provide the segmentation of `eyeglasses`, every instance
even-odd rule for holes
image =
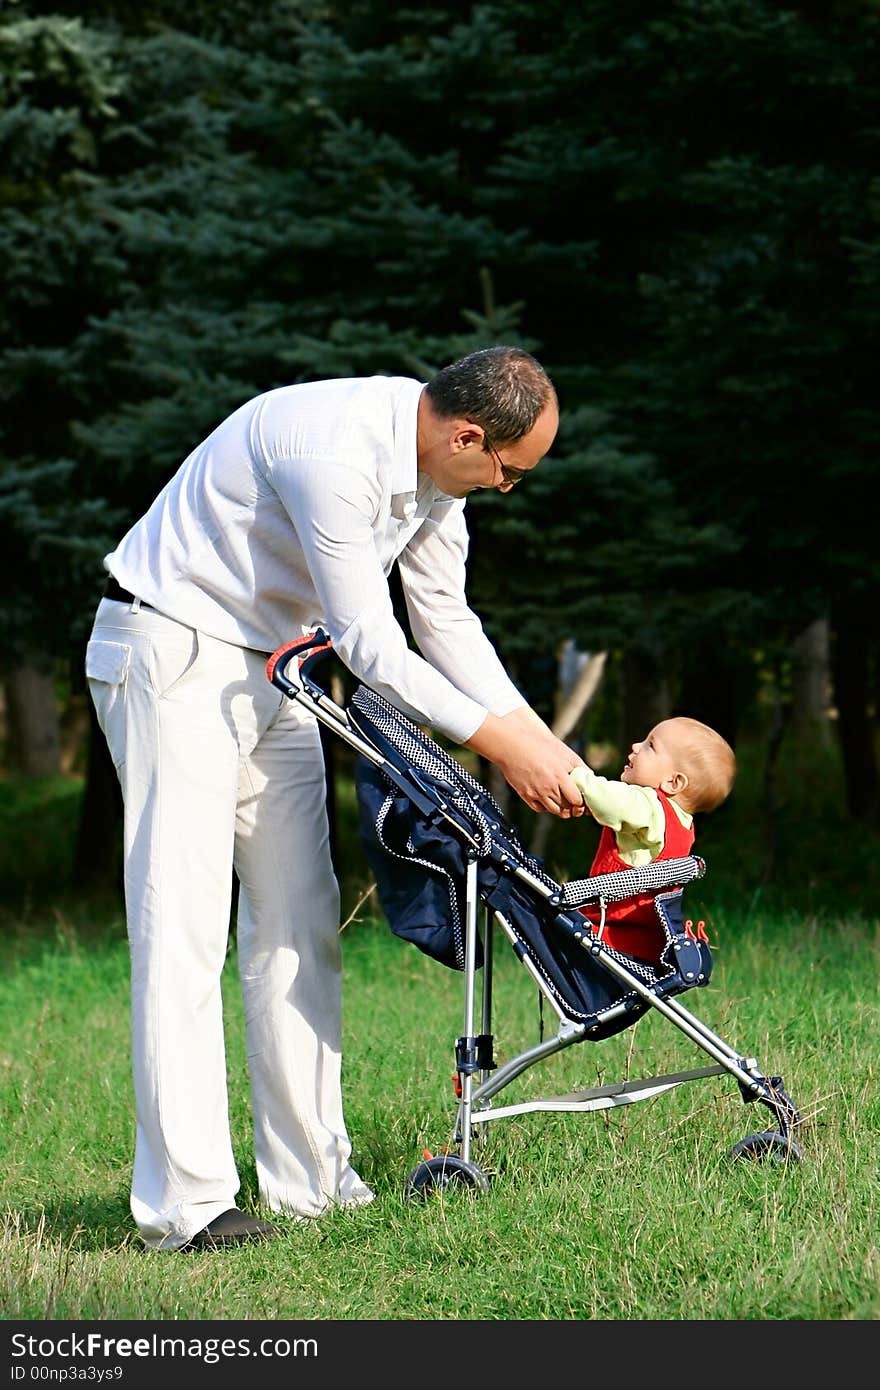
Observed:
[[[491,442],[488,436],[484,432],[483,441],[483,449],[491,454],[499,469],[504,483],[511,487],[515,486],[525,478],[529,470],[524,470],[505,464],[497,450]]]

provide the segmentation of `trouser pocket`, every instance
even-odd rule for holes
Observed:
[[[194,630],[176,624],[173,639],[165,637],[158,639],[154,636],[149,652],[149,677],[153,692],[161,700],[166,700],[180,693],[180,687],[195,670],[199,655],[199,634]]]
[[[100,728],[108,740],[115,765],[120,766],[114,751],[108,734],[113,714],[124,701],[126,684],[131,658],[132,649],[129,644],[92,638],[87,644],[85,670],[90,693]]]

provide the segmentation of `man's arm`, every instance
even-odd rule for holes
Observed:
[[[327,627],[336,654],[355,676],[377,691],[417,723],[428,723],[459,743],[471,733],[482,719],[486,705],[460,689],[440,670],[408,647],[406,637],[395,616],[390,591],[380,560],[373,524],[382,497],[371,457],[354,451],[342,461],[336,454],[304,457],[273,474],[273,485],[294,524],[316,594],[316,620]]]
[[[458,689],[493,714],[505,715],[527,703],[513,682],[475,612],[471,609],[466,592],[466,561],[469,542],[463,501],[439,496],[428,517],[397,560],[412,634],[420,653]]]
[[[508,783],[534,811],[547,811],[563,817],[583,815],[583,805],[567,774],[583,760],[557,738],[517,690],[467,601],[465,586],[468,539],[463,502],[440,498],[428,519],[400,557],[400,568],[412,632],[423,654],[461,690],[490,711],[465,745],[499,767]]]

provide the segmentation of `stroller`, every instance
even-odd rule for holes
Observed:
[[[455,1092],[458,1103],[451,1145],[437,1156],[427,1154],[407,1178],[405,1195],[418,1198],[455,1184],[486,1192],[490,1179],[471,1157],[478,1127],[527,1112],[596,1111],[636,1103],[696,1080],[728,1074],[736,1081],[744,1103],[761,1102],[773,1116],[773,1128],[747,1135],[728,1151],[732,1158],[788,1163],[802,1158],[793,1133],[802,1121],[779,1076],[764,1076],[755,1058],[739,1053],[683,1006],[677,996],[708,983],[714,963],[703,927],[683,918],[683,888],[705,873],[706,863],[697,855],[651,863],[645,867],[559,884],[524,847],[492,796],[450,754],[376,692],[361,684],[344,710],[309,676],[313,663],[333,648],[320,629],[277,650],[267,662],[267,678],[287,696],[300,702],[358,754],[356,777],[361,839],[376,880],[379,900],[393,932],[464,976],[464,1032],[455,1041]],[[505,1105],[492,1103],[503,1089],[535,1064],[584,1040],[598,1042],[626,1029],[653,1007],[712,1059],[712,1065]],[[498,1065],[493,1052],[492,1019],[493,933],[498,926],[558,1020],[557,1032]],[[602,927],[607,904],[651,892],[665,940],[658,962],[649,965],[602,943]],[[578,909],[588,904],[598,909],[598,931]],[[477,972],[482,970],[479,1032],[477,1028]]]

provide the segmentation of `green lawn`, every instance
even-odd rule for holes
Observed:
[[[684,1001],[732,1044],[756,1055],[766,1072],[780,1072],[804,1116],[802,1164],[783,1167],[730,1161],[726,1152],[743,1135],[769,1126],[768,1110],[743,1104],[733,1080],[713,1077],[619,1111],[580,1115],[535,1114],[496,1122],[474,1157],[493,1177],[488,1195],[449,1191],[425,1203],[404,1200],[404,1181],[423,1153],[448,1143],[455,1111],[450,1078],[463,1009],[462,977],[429,960],[370,919],[351,922],[345,932],[345,1102],[357,1165],[378,1195],[372,1207],[286,1228],[283,1239],[264,1247],[193,1256],[142,1252],[127,1210],[133,1122],[129,1073],[127,955],[121,924],[56,915],[52,923],[4,933],[0,985],[0,1163],[4,1176],[0,1285],[4,1317],[15,1319],[497,1319],[710,1320],[876,1319],[880,1313],[877,1176],[877,923],[723,922],[715,974],[709,989],[688,993]],[[529,1071],[503,1093],[506,1100],[705,1064],[708,1059],[654,1012],[624,1034],[603,1043],[579,1045]],[[496,964],[495,1033],[499,1060],[538,1038],[538,995],[506,945]],[[244,1206],[255,1205],[241,1011],[232,950],[226,973],[230,1090]]]
[[[126,945],[120,908],[86,903],[68,878],[79,783],[0,784],[0,826],[7,905],[0,918],[0,1166],[3,1175],[0,1310],[4,1319],[320,1320],[876,1320],[880,1315],[877,1154],[880,1021],[877,837],[840,814],[840,776],[828,758],[785,759],[774,793],[775,817],[768,817],[759,750],[744,750],[735,797],[699,829],[709,875],[686,890],[689,915],[705,917],[717,949],[711,986],[682,997],[685,1004],[769,1074],[781,1074],[803,1117],[800,1165],[732,1163],[729,1147],[772,1121],[763,1105],[744,1105],[731,1077],[704,1079],[634,1106],[583,1115],[535,1113],[494,1122],[472,1156],[492,1177],[488,1194],[449,1191],[423,1203],[404,1199],[405,1180],[424,1154],[449,1144],[454,1117],[454,1041],[463,1029],[463,979],[392,936],[369,898],[343,929],[345,1000],[344,1091],[357,1168],[378,1194],[374,1205],[304,1226],[289,1221],[281,1241],[201,1256],[143,1252],[127,1209],[133,1138]],[[504,1091],[497,1103],[706,1065],[709,1059],[655,1011],[616,1039],[576,1046],[530,1070]],[[504,940],[497,940],[493,1032],[499,1062],[537,1040],[540,1021],[536,989]],[[244,1207],[256,1204],[242,1025],[233,938],[225,978],[231,1108]],[[582,825],[554,825],[546,863],[560,879],[586,873],[595,837]],[[355,845],[350,788],[340,797],[346,916],[369,881]]]

